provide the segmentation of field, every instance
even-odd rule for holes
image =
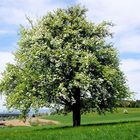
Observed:
[[[101,116],[95,113],[91,113],[84,115],[82,115],[82,126],[77,128],[72,128],[72,120],[71,114],[66,115],[68,116],[59,115],[43,116],[43,118],[48,119],[59,121],[61,123],[58,125],[38,126],[26,127],[10,127],[0,128],[0,140],[140,140],[140,108],[130,108],[126,110],[128,110],[128,114],[124,114],[122,108],[120,108],[114,113],[108,113],[105,115],[101,115]]]

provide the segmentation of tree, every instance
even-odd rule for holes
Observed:
[[[2,91],[6,91],[4,93],[5,96],[6,94],[6,105],[8,109],[16,109],[20,110],[22,114],[21,116],[26,122],[26,116],[30,110],[30,107],[37,108],[42,107],[41,104],[43,104],[43,100],[38,100],[37,96],[35,96],[36,92],[33,86],[35,83],[34,79],[32,78],[36,78],[34,76],[30,76],[30,75],[34,75],[28,71],[24,67],[24,70],[19,66],[11,64],[8,64],[6,70],[3,75],[5,75],[4,76],[1,83],[0,88]],[[43,96],[42,97],[43,99]]]
[[[53,106],[60,110],[63,109],[63,113],[73,112],[73,126],[79,126],[82,112],[97,111],[102,114],[106,111],[113,111],[117,100],[123,99],[129,96],[128,89],[124,75],[119,67],[119,61],[117,52],[111,43],[106,42],[106,38],[112,35],[109,29],[112,23],[103,21],[102,23],[96,24],[88,21],[85,14],[87,10],[83,7],[78,5],[65,9],[59,9],[52,13],[49,13],[34,24],[30,19],[31,27],[21,27],[20,39],[19,42],[19,49],[16,51],[15,56],[16,63],[13,65],[9,64],[3,76],[3,79],[1,83],[1,91],[4,91],[7,96],[7,104],[10,108],[13,107],[19,109],[25,114],[27,113],[30,107],[37,108],[41,106]]]

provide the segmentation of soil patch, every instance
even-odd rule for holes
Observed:
[[[39,125],[57,125],[60,123],[57,121],[49,120],[37,118],[34,118],[30,119],[25,122],[24,122],[21,120],[12,120],[0,121],[0,125],[7,126],[24,126]]]

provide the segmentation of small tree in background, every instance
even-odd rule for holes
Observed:
[[[21,36],[19,42],[19,47],[15,54],[16,63],[14,65],[8,64],[7,68],[3,75],[3,78],[1,82],[1,89],[6,95],[7,106],[10,108],[12,107],[21,110],[25,117],[30,108],[38,108],[44,106],[48,107],[52,106],[64,111],[64,113],[73,112],[73,126],[79,126],[82,112],[97,111],[102,114],[106,111],[112,111],[114,108],[117,100],[123,99],[129,96],[129,94],[124,75],[119,67],[118,53],[111,43],[106,42],[106,38],[112,35],[109,30],[109,28],[112,24],[104,21],[99,24],[95,24],[87,20],[85,14],[87,10],[79,5],[64,9],[59,9],[52,13],[49,13],[34,24],[30,21],[32,26],[28,28],[21,27]]]

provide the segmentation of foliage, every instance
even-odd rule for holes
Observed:
[[[112,44],[107,42],[106,38],[112,35],[109,29],[112,23],[104,21],[100,24],[96,24],[88,21],[85,14],[87,10],[84,8],[78,5],[65,9],[59,9],[54,12],[48,14],[34,24],[30,21],[32,27],[21,27],[21,30],[19,44],[19,49],[16,51],[15,56],[16,63],[13,65],[9,64],[3,76],[3,79],[1,83],[1,90],[4,91],[7,97],[7,105],[10,109],[12,107],[21,110],[24,115],[29,111],[30,107],[37,108],[44,106],[54,106],[58,109],[64,108],[65,112],[73,111],[73,109],[79,106],[81,113],[93,110],[97,110],[100,114],[106,111],[111,111],[115,106],[116,100],[125,98],[129,96],[129,94],[124,75],[120,69],[117,51]]]
[[[140,100],[134,100],[136,101],[132,100],[120,100],[122,101],[118,101],[117,104],[118,107],[125,107],[136,108],[140,108]]]

